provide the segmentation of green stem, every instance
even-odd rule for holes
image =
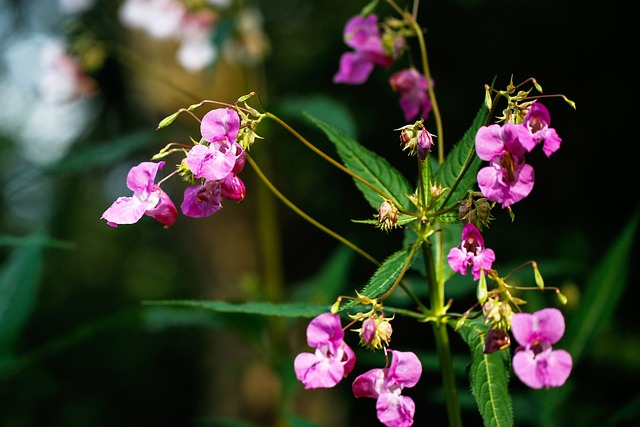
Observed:
[[[432,322],[443,386],[443,391],[445,399],[450,427],[461,427],[462,423],[460,406],[453,367],[453,362],[446,323],[440,321],[446,314],[444,299],[444,282],[440,280],[441,276],[436,274],[434,262],[431,249],[427,244],[423,244],[423,255],[425,263],[431,308],[438,321]]]
[[[278,117],[271,113],[265,112],[265,116],[275,121],[283,127],[309,148],[321,157],[342,171],[371,189],[377,193],[385,199],[389,199],[392,200],[393,198],[387,194],[347,168],[320,150],[285,122]]]
[[[339,241],[376,265],[380,265],[380,262],[350,241],[317,221],[308,215],[283,195],[269,180],[264,174],[254,160],[247,154],[247,160],[258,176],[272,192],[272,193],[293,211],[308,222]]]

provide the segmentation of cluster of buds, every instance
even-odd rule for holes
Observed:
[[[363,313],[350,314],[349,317],[355,322],[362,322],[361,327],[356,329],[352,329],[353,332],[358,332],[360,339],[360,345],[373,350],[390,347],[389,346],[393,329],[390,322],[393,318],[385,317],[382,304],[376,300],[358,294],[357,300],[364,305],[371,305],[371,309],[367,312]],[[339,307],[341,299],[337,299],[334,309]]]
[[[418,155],[418,157],[421,161],[425,161],[426,157],[431,151],[433,144],[433,140],[432,135],[424,128],[423,119],[421,119],[412,124],[404,126],[396,130],[400,130],[400,140],[403,151],[408,150],[410,155]]]
[[[481,232],[484,228],[489,226],[490,221],[494,219],[491,214],[492,204],[479,192],[469,192],[469,196],[460,202],[459,211],[459,218],[462,223],[473,223]]]
[[[511,327],[511,319],[513,315],[513,310],[508,302],[500,301],[499,297],[488,297],[482,308],[486,323],[490,323],[490,328],[485,338],[485,346],[484,353],[491,353],[496,351],[505,349],[510,346],[510,338],[507,332]]]
[[[378,221],[378,227],[385,231],[388,231],[396,227],[397,227],[398,217],[398,209],[392,202],[388,200],[384,200],[379,209],[377,217]]]

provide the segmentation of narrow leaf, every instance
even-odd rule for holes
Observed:
[[[367,149],[353,139],[337,129],[307,114],[307,117],[323,130],[331,142],[335,144],[338,154],[346,167],[367,182],[379,189],[399,207],[406,209],[411,204],[406,194],[412,194],[413,190],[404,176],[385,159]],[[363,194],[368,203],[377,211],[382,201],[381,195],[358,180],[354,180],[356,185]]]
[[[640,217],[637,212],[606,253],[605,258],[596,266],[588,280],[578,310],[567,322],[567,330],[563,339],[564,344],[575,360],[579,358],[587,345],[592,339],[611,319],[627,285],[632,250],[637,239],[636,234]]]
[[[222,301],[173,300],[161,300],[157,301],[144,301],[143,305],[153,305],[176,306],[190,307],[218,312],[252,314],[268,316],[293,317],[314,317],[324,312],[329,311],[329,305],[296,304],[297,303],[285,304],[278,304],[262,302],[233,303]]]
[[[411,252],[409,247],[396,252],[387,258],[371,277],[369,281],[359,293],[364,296],[374,299],[384,295],[392,286],[400,274],[407,260],[407,258]],[[350,301],[341,306],[341,310],[345,310],[358,304],[358,301]],[[415,255],[408,261],[410,268],[415,260]]]
[[[475,136],[479,128],[485,124],[488,116],[488,110],[484,104],[476,115],[470,127],[460,141],[455,145],[447,156],[445,161],[437,171],[435,181],[439,184],[448,189],[452,192],[446,196],[448,207],[462,198],[469,190],[474,188],[476,180],[476,176],[482,162],[475,154]],[[465,166],[471,158],[473,159],[468,169],[465,171]],[[451,189],[459,178],[460,180],[456,187]]]
[[[466,321],[458,331],[471,350],[472,361],[469,372],[472,393],[477,403],[485,427],[505,427],[513,425],[513,414],[512,403],[508,388],[510,356],[509,351],[503,350],[488,354],[483,353],[485,342],[484,337],[487,331],[487,327],[484,323],[484,319],[480,318]]]
[[[6,361],[12,358],[15,345],[32,311],[35,301],[42,264],[42,247],[34,245],[15,248],[6,261],[0,274],[0,360]]]

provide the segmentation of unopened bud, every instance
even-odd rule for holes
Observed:
[[[392,333],[392,327],[389,318],[385,318],[384,315],[379,316],[375,315],[364,320],[361,327],[358,331],[360,336],[361,344],[372,349],[380,349],[383,344],[388,346]]]
[[[510,346],[510,338],[508,334],[503,330],[499,329],[490,329],[487,334],[485,343],[485,347],[483,351],[484,354],[488,354],[500,350],[504,350]]]
[[[386,200],[380,205],[378,216],[379,227],[384,230],[387,231],[397,226],[398,216],[398,209],[390,201]]]

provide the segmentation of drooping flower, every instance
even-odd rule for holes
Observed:
[[[345,26],[343,35],[345,43],[354,50],[350,52],[346,52],[341,56],[339,69],[333,78],[333,83],[358,84],[362,84],[367,80],[376,65],[388,67],[393,63],[393,57],[386,53],[382,40],[378,24],[378,18],[376,14],[371,14],[365,17],[358,15],[352,17]]]
[[[356,397],[368,397],[376,399],[377,418],[387,427],[408,427],[412,425],[415,412],[415,402],[410,398],[401,394],[405,387],[410,388],[416,385],[422,373],[422,366],[417,356],[411,352],[403,352],[395,350],[388,350],[392,355],[392,360],[389,368],[375,368],[357,377],[353,382],[352,391]]]
[[[231,145],[225,142],[218,141],[208,145],[200,144],[193,146],[187,155],[187,165],[192,172],[195,178],[204,178],[208,180],[222,180],[230,174],[236,162],[236,156],[235,151],[231,149]]]
[[[103,214],[101,219],[106,219],[109,226],[116,227],[120,224],[134,224],[145,214],[164,224],[166,229],[175,222],[177,215],[177,209],[167,194],[154,183],[158,171],[164,166],[165,161],[157,162],[143,162],[129,170],[126,182],[128,188],[134,192],[132,197],[119,197]]]
[[[414,119],[418,116],[422,119],[427,119],[432,108],[432,104],[427,92],[428,84],[426,77],[415,68],[411,67],[394,73],[390,78],[389,82],[392,89],[401,94],[400,105],[404,113],[406,121],[410,121]]]
[[[537,144],[542,142],[543,146],[543,151],[548,158],[549,156],[559,149],[562,140],[557,134],[556,130],[550,127],[550,115],[548,110],[544,105],[539,102],[534,102],[531,106],[525,117],[523,124],[529,131]]]
[[[307,329],[307,341],[309,346],[316,349],[314,353],[305,352],[298,354],[294,361],[294,368],[297,379],[303,383],[306,389],[319,388],[329,388],[333,387],[352,371],[355,364],[355,353],[344,341],[344,331],[341,326],[340,316],[329,313],[323,313],[312,320]]]
[[[545,308],[532,314],[526,313],[515,313],[511,320],[512,333],[515,339],[520,345],[515,351],[512,362],[514,372],[523,383],[532,388],[536,389],[562,386],[566,381],[572,369],[572,357],[566,350],[553,350],[552,345],[559,341],[564,334],[565,326],[564,318],[560,310],[553,308]]]
[[[483,195],[490,201],[501,203],[503,208],[508,207],[526,197],[532,190],[534,183],[534,169],[525,162],[524,155],[533,149],[536,142],[527,129],[520,124],[507,123],[503,126],[496,124],[481,127],[478,131],[475,138],[475,146],[477,154],[481,159],[490,162],[489,166],[482,168],[477,175],[477,181]]]
[[[204,178],[208,180],[222,180],[232,173],[238,173],[244,165],[246,154],[242,148],[236,141],[240,126],[240,118],[235,110],[227,108],[218,108],[210,111],[203,117],[200,128],[202,139],[208,143],[197,144],[187,153],[187,164],[195,178]]]
[[[461,244],[451,249],[448,255],[448,260],[449,264],[454,271],[459,273],[465,275],[468,267],[471,267],[474,280],[478,280],[480,277],[481,268],[489,271],[495,258],[495,254],[493,250],[485,247],[483,237],[478,229],[471,223],[467,223],[463,229]]]
[[[200,218],[209,216],[217,212],[222,208],[221,201],[221,187],[219,181],[206,181],[205,183],[198,185],[187,187],[184,192],[184,198],[181,207],[182,213],[186,216],[194,218]]]

